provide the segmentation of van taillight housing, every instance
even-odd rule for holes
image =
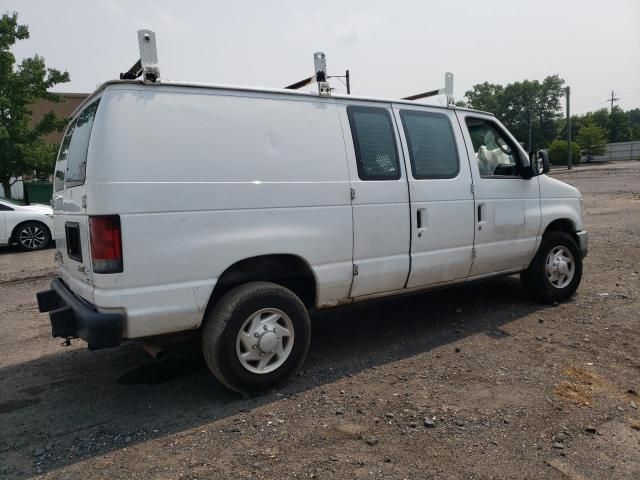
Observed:
[[[118,215],[109,215],[107,216],[90,216],[89,222],[91,253],[93,272],[98,273],[118,273],[123,271],[123,264],[120,219]]]

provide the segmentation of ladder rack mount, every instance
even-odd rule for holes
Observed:
[[[402,99],[405,100],[416,100],[429,97],[434,96],[441,94],[445,94],[447,101],[447,106],[451,106],[455,104],[453,93],[453,74],[450,72],[446,72],[445,77],[445,87],[438,89],[425,92],[409,96]]]
[[[120,74],[120,79],[133,80],[142,77],[143,81],[147,83],[155,83],[160,81],[160,73],[158,65],[157,49],[156,44],[156,37],[154,32],[150,30],[140,30],[137,32],[140,55],[140,57],[128,71]]]
[[[314,61],[315,75],[304,79],[285,87],[285,89],[289,89],[296,90],[312,83],[315,81],[318,86],[319,95],[331,95],[331,89],[328,81],[328,77],[326,71],[326,58],[324,52],[316,52],[314,55]]]

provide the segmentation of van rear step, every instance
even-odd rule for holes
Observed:
[[[118,346],[122,341],[122,335],[123,315],[116,313],[99,313],[94,306],[74,295],[58,277],[51,282],[51,289],[37,293],[39,312],[49,312],[53,337],[72,338],[81,338],[87,342],[89,349],[93,350]]]

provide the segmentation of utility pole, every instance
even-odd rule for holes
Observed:
[[[568,169],[571,170],[572,168],[572,156],[571,133],[571,127],[570,104],[570,88],[568,85],[566,88],[566,103],[567,125],[568,147]]]
[[[528,151],[531,152],[532,150],[532,115],[531,108],[529,105],[528,110]]]
[[[619,99],[617,96],[616,98],[613,90],[611,92],[610,102],[611,104],[611,111],[613,110],[614,102],[619,100]]]
[[[351,93],[350,88],[350,73],[348,69],[347,68],[345,76],[346,78],[346,82],[347,94],[349,94]]]

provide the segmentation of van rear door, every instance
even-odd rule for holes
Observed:
[[[70,123],[61,146],[57,163],[55,176],[56,186],[53,197],[54,219],[54,234],[57,250],[57,257],[61,263],[59,271],[59,275],[72,291],[89,301],[93,301],[93,288],[89,242],[89,224],[86,212],[86,170],[89,152],[91,133],[99,102],[98,98],[84,108]],[[59,190],[62,180],[63,176],[63,188]]]

